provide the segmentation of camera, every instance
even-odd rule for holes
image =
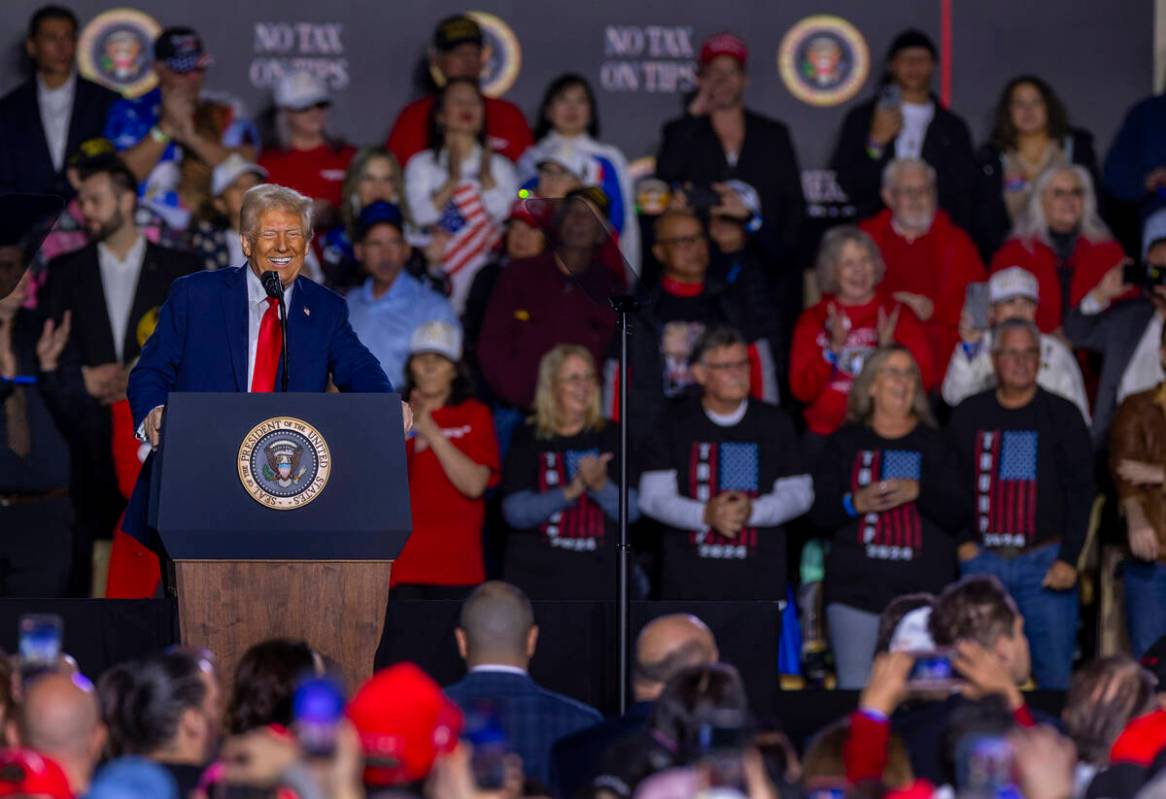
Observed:
[[[1166,285],[1166,265],[1155,264],[1151,262],[1134,261],[1124,264],[1122,278],[1124,283],[1147,288]]]

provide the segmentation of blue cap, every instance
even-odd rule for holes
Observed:
[[[142,757],[129,756],[113,760],[101,769],[93,780],[88,791],[85,795],[86,799],[179,799],[178,787],[174,778],[165,768]]]
[[[354,240],[359,241],[363,240],[369,231],[378,224],[390,224],[403,234],[403,216],[399,206],[384,200],[378,200],[365,207],[361,212],[357,221]]]

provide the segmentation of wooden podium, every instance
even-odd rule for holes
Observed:
[[[338,666],[350,691],[370,675],[384,625],[391,563],[406,541],[411,525],[399,395],[339,394],[176,394],[168,400],[163,441],[152,471],[151,518],[172,561],[183,644],[207,648],[215,654],[225,683],[232,683],[239,658],[253,644],[274,637],[302,639]]]

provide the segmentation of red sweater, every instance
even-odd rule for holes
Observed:
[[[485,123],[487,136],[492,149],[515,162],[533,143],[533,138],[524,116],[519,108],[505,99],[485,97]],[[386,147],[394,154],[403,169],[411,157],[429,146],[429,116],[435,97],[431,95],[417,100],[404,107],[398,116],[386,141]]]
[[[911,351],[920,369],[924,386],[928,391],[935,386],[937,373],[926,331],[912,311],[884,295],[880,295],[863,306],[844,306],[828,296],[804,312],[795,327],[791,352],[790,385],[792,394],[805,404],[804,416],[810,431],[820,435],[827,435],[839,427],[845,419],[847,399],[851,385],[866,358],[878,345],[878,312],[881,307],[887,315],[900,308],[893,339]],[[829,334],[827,330],[828,306],[831,302],[850,319],[851,327],[837,364],[830,363],[824,356],[829,344]]]
[[[965,299],[966,285],[986,280],[985,268],[976,247],[968,235],[951,221],[946,212],[939,210],[930,229],[924,236],[910,241],[896,232],[891,222],[892,214],[888,208],[858,225],[874,239],[886,264],[886,274],[879,288],[890,296],[897,292],[908,292],[925,296],[932,301],[934,308],[931,319],[923,323],[933,347],[936,364],[946,364],[959,340],[958,326]]]
[[[1069,310],[1065,305],[1061,281],[1062,269],[1072,269],[1067,298],[1070,307],[1077,307],[1108,271],[1123,260],[1124,252],[1116,241],[1091,242],[1083,237],[1078,237],[1074,250],[1065,266],[1059,266],[1057,257],[1052,248],[1040,241],[1024,241],[1014,238],[1008,240],[992,258],[991,273],[1013,266],[1019,266],[1033,274],[1038,280],[1039,301],[1035,322],[1043,333],[1051,333],[1061,327],[1065,313]]]
[[[328,144],[308,150],[264,150],[258,163],[269,172],[269,182],[292,188],[315,200],[325,201],[336,207],[340,206],[342,187],[346,171],[356,149],[350,145],[333,146]]]

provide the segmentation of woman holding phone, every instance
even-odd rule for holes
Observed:
[[[834,653],[839,689],[860,689],[866,684],[878,637],[879,613],[897,596],[917,592],[937,592],[956,577],[955,535],[963,526],[969,503],[962,498],[961,482],[950,479],[954,466],[929,410],[918,366],[910,351],[899,344],[880,347],[867,360],[853,384],[848,402],[846,423],[826,440],[825,450],[814,471],[815,501],[810,513],[813,523],[832,542],[825,570],[826,610],[829,636]]]

